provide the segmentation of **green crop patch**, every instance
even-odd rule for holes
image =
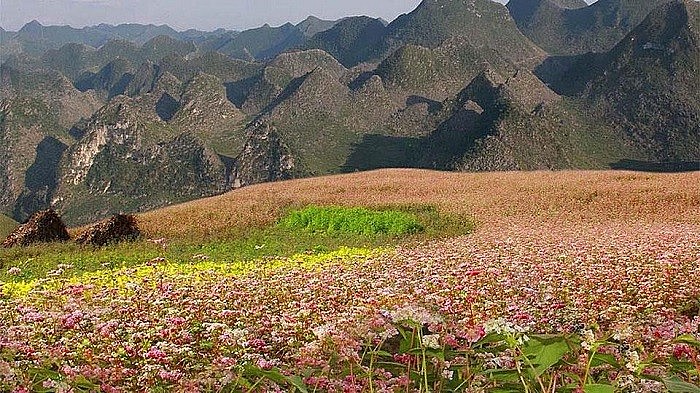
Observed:
[[[285,228],[302,230],[315,233],[334,234],[353,234],[369,236],[374,235],[386,235],[395,236],[415,234],[423,231],[424,227],[417,216],[411,213],[397,210],[372,210],[365,208],[354,208],[335,206],[310,206],[303,209],[292,211],[280,221],[279,225]]]

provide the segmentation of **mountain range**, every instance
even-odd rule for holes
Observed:
[[[81,224],[119,212],[140,211],[215,194],[261,182],[388,167],[410,167],[470,171],[594,168],[700,169],[700,3],[690,0],[601,0],[591,5],[579,0],[511,0],[507,7],[489,0],[424,0],[415,10],[389,23],[362,15],[328,22],[312,17],[295,25],[266,26],[246,31],[178,32],[166,26],[102,25],[79,29],[28,24],[18,32],[0,31],[0,190],[0,211],[20,222],[35,211],[49,206],[59,210],[71,225]]]

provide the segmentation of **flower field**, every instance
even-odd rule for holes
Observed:
[[[63,277],[62,271],[29,281],[4,283],[0,305],[0,391],[106,391],[251,392],[255,391],[344,392],[698,392],[700,365],[700,194],[687,183],[698,179],[697,174],[640,176],[637,187],[626,191],[637,203],[619,199],[619,211],[599,211],[595,201],[575,212],[555,194],[535,195],[524,205],[471,205],[480,224],[473,234],[409,244],[387,249],[342,248],[338,251],[302,254],[287,258],[272,257],[240,263],[223,263],[198,254],[189,264],[155,258],[138,266]],[[567,185],[565,180],[550,186],[564,195],[592,195],[599,173],[592,173],[590,181]],[[643,194],[674,195],[665,215],[654,200],[646,204],[636,199]],[[524,176],[513,187],[534,189]],[[548,213],[540,216],[527,214],[527,206]],[[352,179],[336,184],[347,192],[353,184]],[[347,204],[370,205],[348,197]],[[438,206],[441,190],[433,190]],[[276,185],[266,190],[282,190],[285,185]],[[604,197],[606,207],[616,198]]]

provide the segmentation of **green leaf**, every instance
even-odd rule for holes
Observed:
[[[428,349],[425,351],[426,355],[426,356],[439,359],[443,361],[445,360],[445,356],[443,351],[441,350]]]
[[[613,386],[601,384],[589,384],[584,386],[584,392],[587,393],[615,393],[615,390]]]
[[[303,382],[299,376],[290,377],[283,375],[278,369],[268,370],[263,370],[259,368],[254,366],[249,365],[245,367],[247,373],[265,378],[278,384],[283,386],[290,385],[294,386],[298,390],[303,393],[308,393],[307,387]]]
[[[683,381],[677,377],[673,377],[671,378],[666,378],[662,379],[663,383],[670,393],[700,393],[700,387]]]
[[[698,341],[693,335],[687,334],[685,334],[678,337],[674,340],[674,342],[679,343],[684,343],[693,346],[697,348],[700,348],[700,341]]]
[[[505,382],[516,382],[520,380],[520,378],[517,370],[499,370],[494,369],[490,370],[486,370],[480,373],[486,375],[490,379],[494,381]]]
[[[622,367],[613,355],[600,353],[595,353],[591,362],[591,367],[597,367],[606,364],[614,367],[618,369]]]
[[[501,342],[505,340],[505,338],[503,335],[495,333],[490,333],[483,337],[474,344],[474,346],[478,346],[488,344],[494,343]]]
[[[414,342],[415,340],[414,331],[408,331],[401,328],[397,326],[397,330],[401,333],[402,338],[399,344],[399,353],[401,354],[406,353],[413,349],[417,348]]]
[[[96,390],[99,386],[93,383],[88,380],[83,376],[78,376],[73,382],[74,387],[80,388],[86,390],[86,391],[91,390]]]
[[[302,393],[308,393],[308,390],[301,377],[297,376],[292,376],[290,377],[285,377],[286,380],[293,386]]]
[[[424,376],[420,373],[412,370],[409,372],[409,376],[410,380],[414,382],[419,384],[422,383],[423,377]]]
[[[570,352],[570,348],[562,337],[543,337],[533,337],[528,341],[523,349],[523,352],[534,366],[534,370],[530,370],[537,377],[541,376],[545,371],[563,359],[564,355]]]
[[[673,370],[675,370],[685,372],[695,370],[695,366],[694,363],[690,362],[682,361],[675,361],[671,360],[667,363],[672,366]]]
[[[366,354],[380,357],[393,358],[392,354],[386,351],[380,350],[376,351],[368,351]]]
[[[43,368],[29,368],[28,373],[33,376],[33,380],[34,379],[40,378],[41,382],[49,379],[59,381],[57,380],[61,380],[61,375],[57,372]]]
[[[512,384],[514,385],[508,386],[502,386],[488,391],[491,393],[522,393],[523,389],[523,385]]]

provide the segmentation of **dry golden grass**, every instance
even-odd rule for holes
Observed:
[[[405,169],[392,169],[368,172],[289,181],[252,186],[222,195],[165,208],[140,215],[139,222],[147,236],[173,239],[204,240],[238,235],[253,227],[259,227],[273,223],[290,207],[311,204],[327,204],[368,206],[422,204],[434,205],[446,212],[473,217],[478,224],[537,224],[620,222],[676,222],[700,224],[700,172],[673,174],[659,174],[607,171],[515,172],[503,173],[455,173]]]

